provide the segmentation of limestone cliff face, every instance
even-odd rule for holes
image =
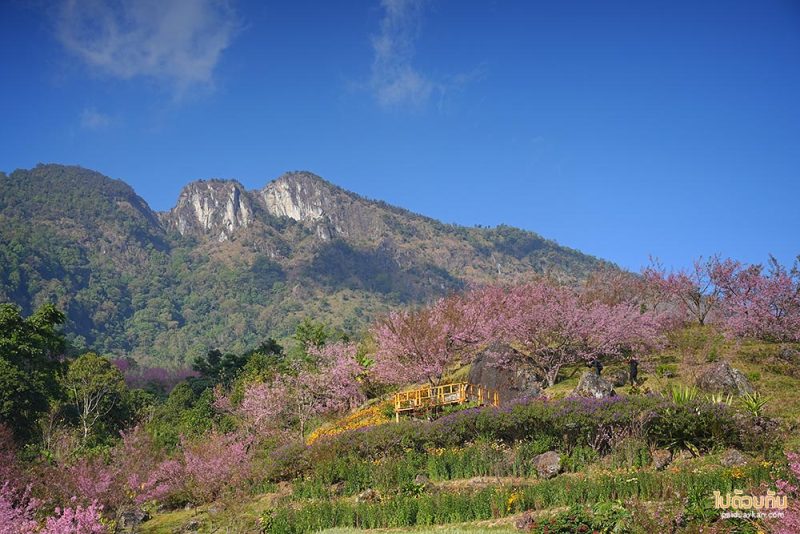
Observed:
[[[369,203],[360,197],[331,184],[310,172],[291,172],[283,175],[262,189],[261,196],[267,211],[272,215],[278,217],[287,217],[305,224],[314,230],[320,240],[329,240],[336,237],[359,239],[368,239],[380,235],[383,224]]]
[[[166,216],[167,223],[182,235],[193,234],[203,234],[211,236],[220,241],[228,240],[238,228],[247,227],[254,219],[254,210],[250,196],[241,184],[235,181],[212,180],[206,181],[201,180],[189,184],[182,190],[176,206]]]

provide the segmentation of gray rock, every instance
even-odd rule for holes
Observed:
[[[539,478],[546,479],[552,478],[559,474],[562,468],[561,461],[561,457],[559,453],[555,451],[549,451],[534,457],[533,462]]]
[[[201,524],[199,520],[195,519],[191,519],[181,527],[174,532],[183,534],[184,533],[197,532],[201,529]]]
[[[360,493],[356,498],[356,502],[360,502],[371,503],[379,502],[381,499],[380,493],[376,490],[372,489],[368,489]]]
[[[150,514],[140,508],[132,508],[120,512],[117,521],[117,528],[119,533],[135,532],[138,526],[150,519]]]
[[[508,345],[499,343],[494,343],[478,354],[471,365],[468,381],[472,384],[479,385],[497,392],[502,403],[521,398],[539,396],[542,391],[536,371],[530,364],[526,363],[524,356]]]
[[[720,464],[726,467],[737,467],[742,466],[747,464],[748,458],[744,454],[739,451],[735,449],[730,449],[725,451],[720,458]]]
[[[586,371],[581,377],[577,386],[570,395],[573,396],[584,397],[603,398],[616,395],[613,384],[602,376],[598,376],[594,371]]]
[[[629,374],[626,370],[622,369],[618,369],[607,373],[606,378],[612,383],[614,387],[621,387],[627,384],[629,380]]]
[[[653,467],[657,470],[662,470],[668,466],[671,462],[673,457],[671,451],[664,449],[658,449],[651,452],[652,463]]]
[[[728,394],[741,395],[755,392],[748,379],[738,370],[732,367],[728,361],[721,361],[711,365],[697,378],[696,385],[700,388],[708,391],[717,392],[722,392]]]
[[[778,358],[787,362],[795,364],[800,364],[800,350],[789,347],[782,347],[778,354]]]

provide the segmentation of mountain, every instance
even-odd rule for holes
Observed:
[[[75,343],[98,351],[131,356],[148,363],[186,363],[214,346],[235,351],[255,346],[267,336],[286,337],[305,316],[354,333],[390,307],[420,303],[471,284],[513,280],[546,272],[577,281],[604,262],[528,232],[507,226],[471,228],[447,224],[344,190],[309,172],[288,172],[259,190],[248,190],[236,180],[201,180],[185,185],[171,211],[156,213],[125,183],[77,166],[41,165],[0,175],[0,300],[18,303],[27,313],[44,302],[54,302],[68,313],[68,329]]]

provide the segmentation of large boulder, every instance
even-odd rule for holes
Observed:
[[[616,395],[613,384],[608,380],[592,371],[585,371],[581,377],[577,386],[570,395],[577,397],[585,397],[602,398],[614,396]]]
[[[468,380],[472,384],[479,385],[491,390],[498,392],[500,402],[505,404],[509,401],[522,398],[540,396],[541,388],[535,368],[525,361],[525,357],[507,344],[494,343],[478,354],[472,362]]]
[[[117,531],[121,533],[130,533],[137,532],[140,525],[144,522],[150,519],[149,513],[140,508],[131,508],[120,511],[117,518]]]
[[[748,379],[738,370],[732,367],[728,361],[721,361],[711,365],[697,377],[696,384],[699,388],[709,391],[737,395],[742,395],[755,392]]]
[[[627,370],[623,369],[617,369],[607,373],[607,377],[611,382],[614,387],[621,387],[626,385],[629,381],[629,374]]]
[[[559,453],[555,451],[549,451],[534,457],[533,462],[539,478],[546,479],[552,478],[559,474],[562,468],[561,457]]]
[[[800,364],[800,350],[793,348],[789,346],[783,346],[778,353],[778,358],[787,362],[794,364]]]

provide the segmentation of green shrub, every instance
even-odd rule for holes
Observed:
[[[576,472],[584,470],[589,465],[595,462],[599,459],[599,453],[594,449],[587,446],[579,446],[573,448],[568,454],[562,457],[562,465],[564,470],[568,472]]]
[[[612,466],[618,468],[641,468],[650,465],[651,461],[650,448],[648,443],[645,439],[638,437],[628,437],[616,443],[611,452]]]
[[[755,417],[760,417],[763,415],[763,411],[769,400],[758,392],[746,393],[740,397],[739,402],[746,411]]]
[[[554,534],[558,533],[571,534],[584,532],[609,533],[616,533],[629,532],[631,515],[621,503],[611,502],[597,503],[593,508],[575,505],[568,510],[549,517],[537,519],[530,513],[523,515],[516,523],[517,528],[523,531],[538,534]]]

